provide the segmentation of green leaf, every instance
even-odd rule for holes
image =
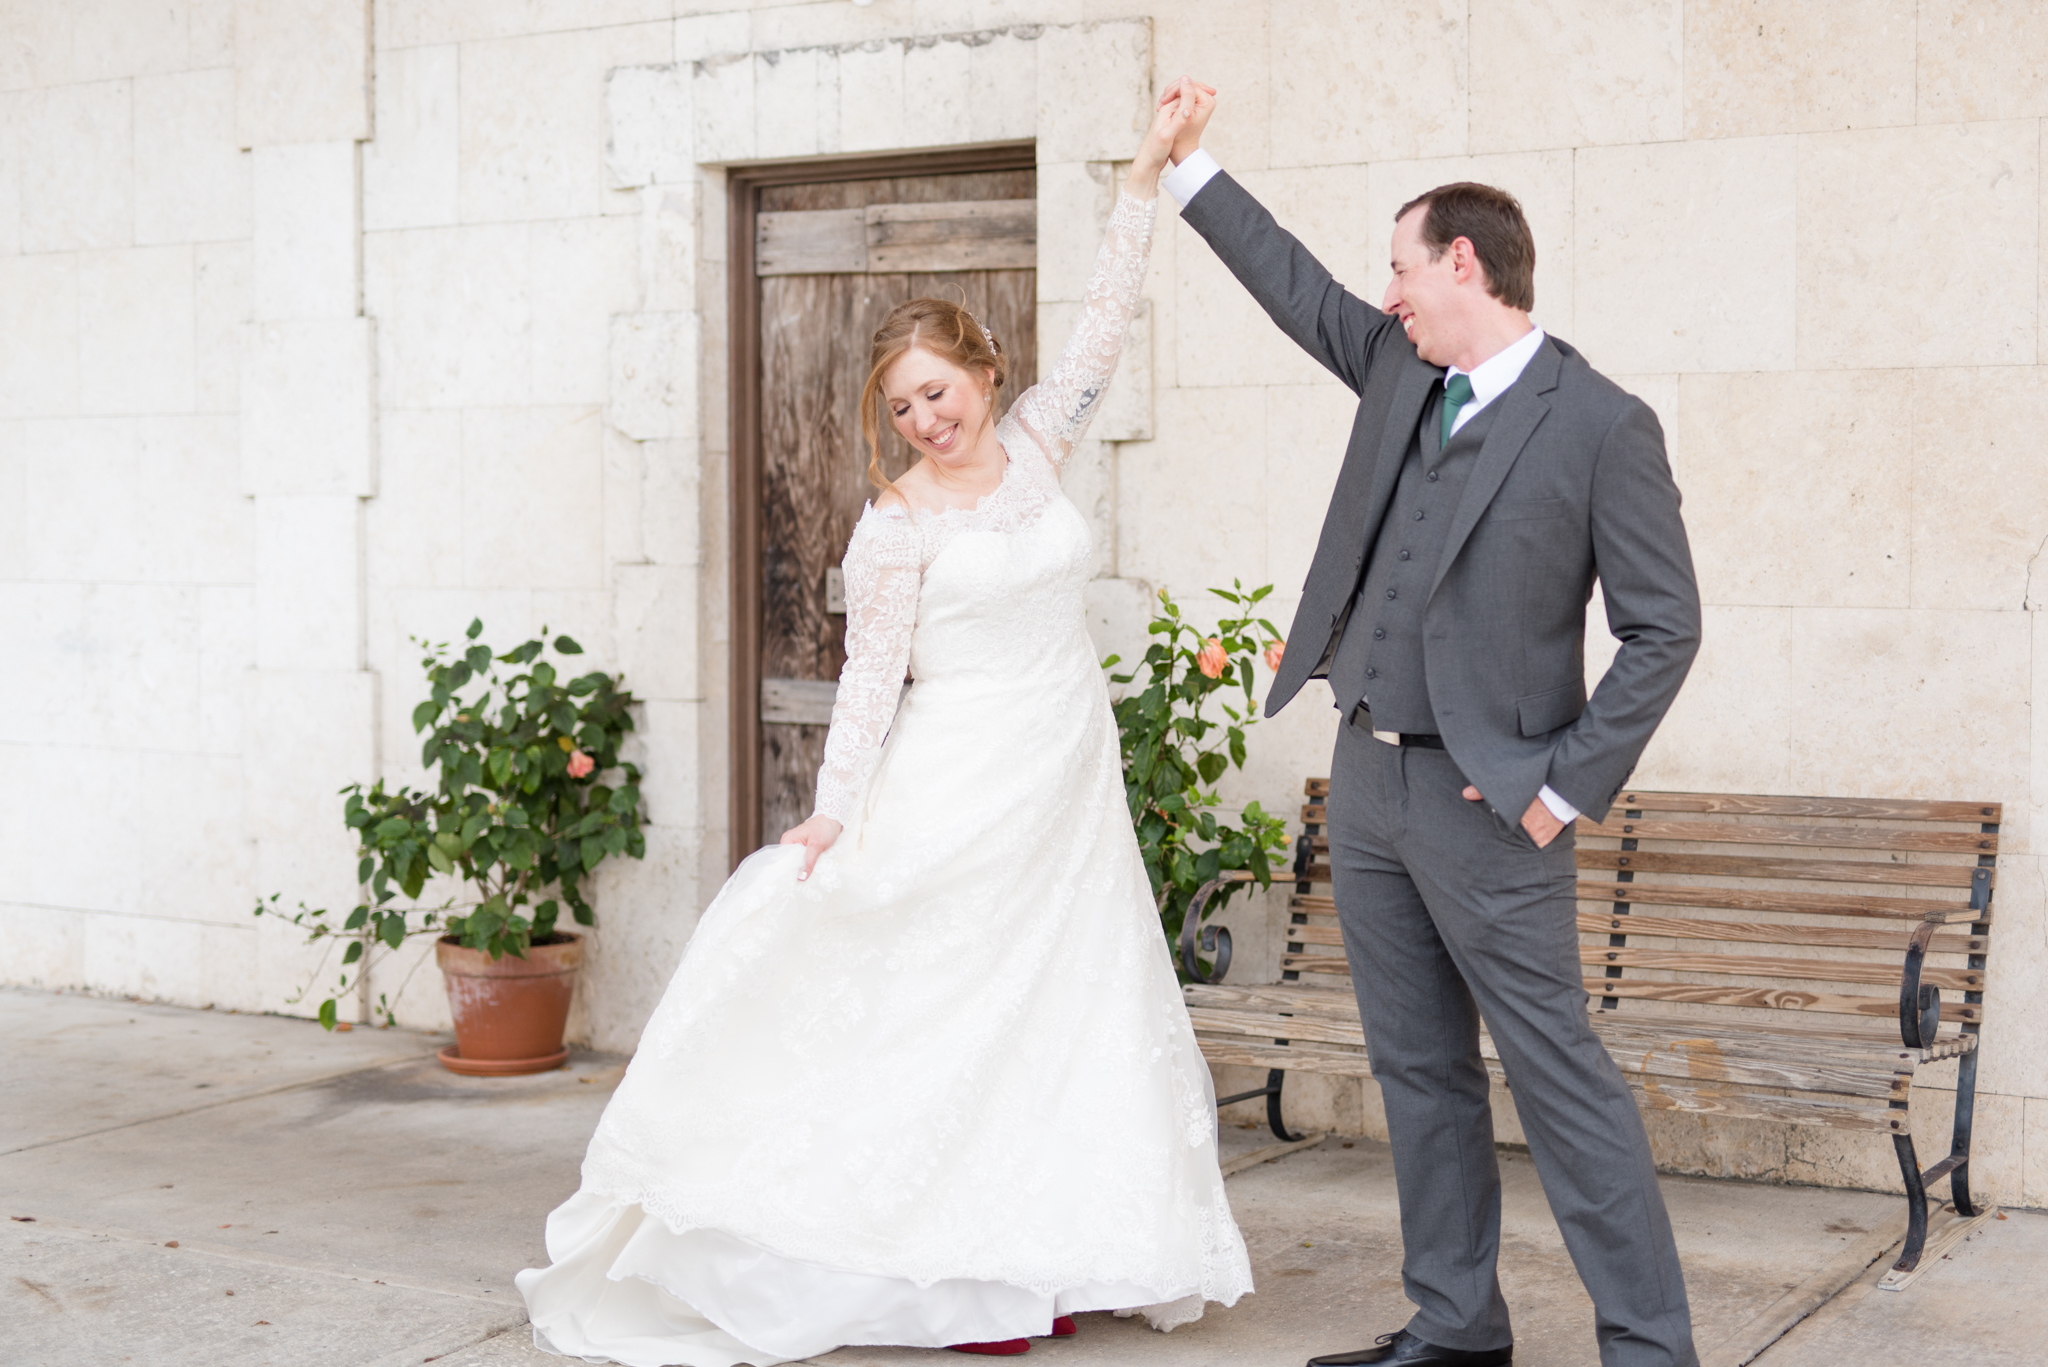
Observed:
[[[473,640],[479,636],[483,628],[480,617],[472,621],[465,633],[467,638]]]
[[[342,966],[346,967],[358,961],[363,955],[364,946],[362,940],[357,940],[349,942],[342,959]]]
[[[1198,757],[1196,767],[1202,781],[1207,784],[1213,784],[1225,771],[1228,766],[1225,758],[1221,753],[1210,751],[1202,754]]]
[[[322,1002],[318,1010],[318,1019],[322,1028],[330,1032],[334,1030],[338,1021],[337,1002],[333,997]]]
[[[437,838],[436,842],[425,847],[428,861],[435,870],[445,875],[453,874],[455,870],[454,863]]]
[[[416,733],[423,729],[438,716],[442,705],[430,699],[420,703],[414,710],[412,716],[413,727]]]
[[[559,635],[554,640],[553,647],[557,652],[566,655],[574,655],[583,653],[583,649],[576,641],[565,635]]]

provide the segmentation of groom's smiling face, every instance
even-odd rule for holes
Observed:
[[[1392,276],[1381,308],[1398,319],[1423,360],[1436,366],[1451,362],[1457,345],[1454,333],[1465,302],[1459,277],[1457,244],[1435,255],[1421,237],[1421,228],[1428,206],[1418,206],[1397,221],[1392,238],[1391,264]]]

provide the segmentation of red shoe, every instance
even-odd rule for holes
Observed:
[[[1018,1338],[1009,1340],[981,1343],[971,1343],[951,1345],[950,1351],[989,1356],[1006,1356],[1022,1354],[1029,1351],[1030,1345],[1027,1339]]]
[[[1050,1333],[1051,1337],[1061,1338],[1075,1336],[1078,1332],[1078,1327],[1073,1317],[1068,1315],[1062,1315],[1055,1318]]]

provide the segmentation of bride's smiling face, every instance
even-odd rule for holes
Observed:
[[[988,377],[975,375],[919,346],[906,351],[884,374],[881,393],[897,430],[917,452],[948,466],[960,464],[977,447],[977,440],[988,423],[992,406],[992,387]]]

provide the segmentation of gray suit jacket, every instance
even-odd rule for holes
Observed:
[[[1423,614],[1424,654],[1431,705],[1451,757],[1511,828],[1546,783],[1591,819],[1603,819],[1677,693],[1699,645],[1700,608],[1689,548],[1658,422],[1649,407],[1593,370],[1574,349],[1548,337],[1515,385],[1494,401],[1499,408],[1454,515]],[[1361,403],[1267,712],[1277,712],[1315,672],[1347,615],[1412,434],[1442,370],[1421,360],[1396,320],[1349,293],[1228,174],[1217,174],[1184,208],[1183,215],[1287,334],[1358,394]],[[1596,575],[1620,650],[1589,701],[1584,686],[1585,614]]]

